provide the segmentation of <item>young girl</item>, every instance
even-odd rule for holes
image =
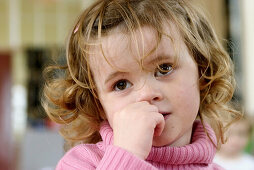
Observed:
[[[232,63],[228,55],[219,43],[213,30],[203,15],[192,6],[190,0],[99,0],[83,12],[76,24],[70,36],[67,48],[67,66],[53,67],[49,70],[56,69],[64,70],[64,76],[60,77],[55,74],[47,81],[44,91],[43,105],[50,118],[55,121],[64,125],[61,132],[66,141],[66,149],[71,148],[60,161],[57,166],[57,170],[96,169],[220,169],[220,167],[212,162],[219,144],[224,142],[223,133],[228,125],[239,116],[238,112],[229,106],[234,90],[234,81]]]

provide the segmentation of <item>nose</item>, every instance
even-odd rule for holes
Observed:
[[[136,101],[138,102],[142,101],[146,101],[150,103],[151,104],[155,103],[156,102],[161,101],[163,99],[163,95],[161,89],[160,90],[158,86],[156,86],[156,83],[151,83],[153,82],[144,81],[146,82],[142,83],[141,87],[137,89],[137,96]]]

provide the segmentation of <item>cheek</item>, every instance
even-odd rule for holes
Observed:
[[[108,99],[102,103],[104,103],[104,104],[103,106],[105,111],[106,111],[107,114],[109,114],[117,112],[122,109],[125,105],[124,101],[122,100],[118,100]]]
[[[177,81],[175,89],[176,88],[178,89],[178,93],[177,97],[183,101],[186,106],[186,104],[198,106],[199,109],[200,99],[200,95],[199,80],[197,68],[195,66],[191,67],[189,65],[189,67],[185,69],[180,73],[178,74],[180,75]]]
[[[125,106],[131,103],[131,101],[125,98],[121,97],[117,98],[119,97],[106,96],[108,97],[104,96],[101,96],[100,99],[100,101],[105,112],[108,120],[111,122],[116,113],[123,109]]]
[[[183,81],[182,85],[177,87],[179,90],[174,92],[178,93],[175,98],[178,99],[179,105],[185,107],[182,107],[182,109],[191,110],[198,112],[199,107],[200,103],[200,95],[199,88],[197,84],[192,84],[186,85]]]

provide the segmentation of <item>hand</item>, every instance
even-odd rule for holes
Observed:
[[[118,146],[132,153],[143,160],[146,159],[151,149],[153,140],[153,136],[160,136],[164,128],[165,123],[164,118],[158,111],[158,109],[156,106],[152,105],[145,101],[142,101],[128,105],[120,111],[114,114],[113,120],[113,124],[114,140],[114,145]]]

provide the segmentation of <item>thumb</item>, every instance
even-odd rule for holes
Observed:
[[[155,120],[156,122],[156,126],[154,130],[154,136],[160,136],[164,129],[165,123],[164,117],[160,114],[159,113]]]

